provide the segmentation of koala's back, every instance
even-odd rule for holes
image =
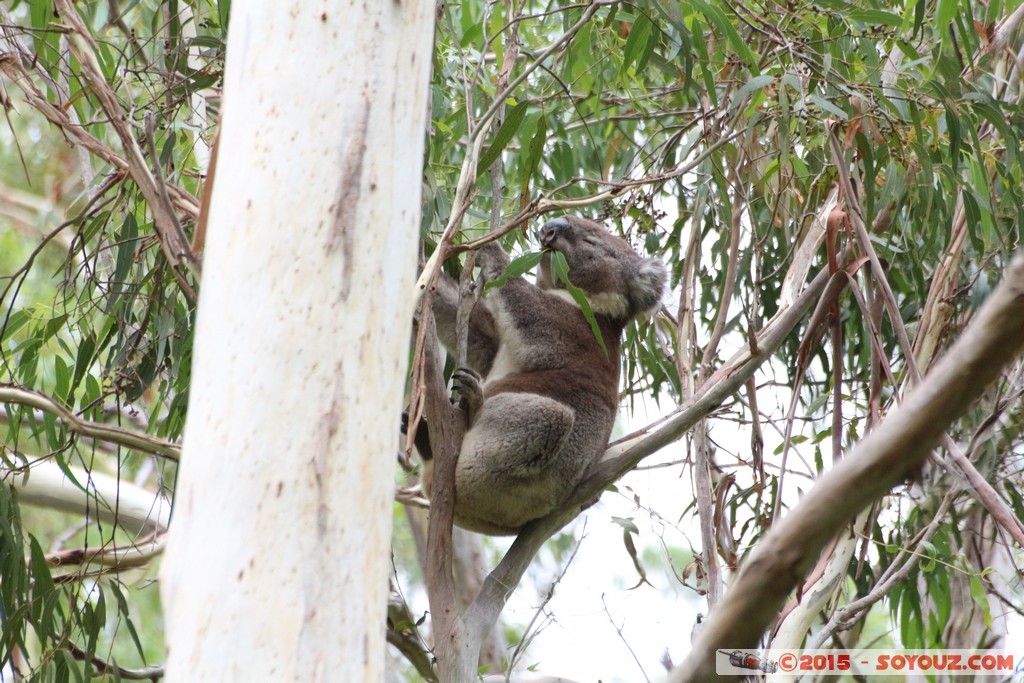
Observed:
[[[526,339],[515,337],[523,331],[516,329],[506,345],[504,338],[485,386],[484,406],[463,440],[456,478],[456,518],[461,527],[492,534],[515,534],[526,522],[544,515],[560,504],[604,451],[617,413],[618,376],[618,339],[605,330],[609,354],[605,356],[579,309],[559,300],[552,307],[562,309],[561,325],[550,329],[538,329]]]

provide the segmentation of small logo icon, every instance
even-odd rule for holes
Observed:
[[[728,656],[730,665],[745,669],[758,670],[767,673],[776,673],[778,669],[778,665],[775,661],[763,659],[756,654],[737,650],[732,652],[728,652],[720,650],[719,652]]]

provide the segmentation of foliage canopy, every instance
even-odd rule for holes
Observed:
[[[750,448],[713,455],[707,502],[662,513],[714,519],[718,561],[734,567],[795,495],[795,473],[813,477],[856,442],[965,326],[1022,239],[1021,7],[1015,0],[910,2],[654,0],[464,2],[439,5],[423,183],[422,240],[431,254],[448,226],[459,227],[457,245],[499,230],[522,251],[534,243],[520,229],[548,211],[578,212],[598,218],[671,266],[674,299],[656,321],[627,331],[624,394],[651,393],[666,407],[677,404],[791,299],[810,269],[849,274],[845,293],[821,304],[823,316],[788,340],[745,390],[720,407],[711,423],[750,436]],[[175,444],[186,422],[196,293],[201,292],[199,206],[216,128],[230,2],[209,0],[76,3],[23,0],[1,10],[0,59],[7,116],[0,155],[0,413],[4,472],[12,485],[32,468],[55,464],[91,502],[87,518],[30,512],[16,486],[0,486],[0,606],[4,662],[41,681],[85,680],[104,671],[124,676],[162,659],[158,607],[147,555],[135,564],[97,551],[140,544],[139,530],[116,527],[105,514],[120,504],[89,478],[92,471],[172,497]],[[1022,549],[966,488],[963,473],[942,456],[913,484],[889,498],[861,530],[863,547],[844,573],[838,606],[869,595],[885,601],[905,647],[964,646],[998,642],[1005,629],[1000,614],[1024,607],[1009,585]],[[950,435],[1016,518],[1024,519],[1019,367],[1013,367]],[[892,298],[867,263],[854,220],[866,225]],[[141,436],[136,442],[88,428],[114,425]],[[687,437],[694,453],[711,446],[705,429]],[[844,615],[855,624],[871,606]]]

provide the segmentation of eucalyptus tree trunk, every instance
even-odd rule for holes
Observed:
[[[394,459],[412,311],[433,13],[432,2],[289,3],[255,0],[232,7],[219,145],[210,204],[189,411],[168,552],[161,573],[168,646],[167,681],[382,681]]]

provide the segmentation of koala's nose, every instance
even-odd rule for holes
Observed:
[[[540,228],[539,233],[540,240],[543,246],[548,247],[568,226],[568,221],[563,217],[548,221]]]

